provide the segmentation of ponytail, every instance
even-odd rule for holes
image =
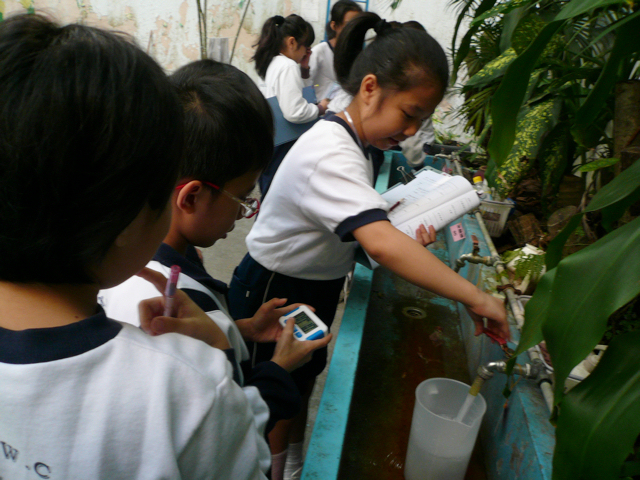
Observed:
[[[344,90],[354,96],[358,93],[363,78],[370,73],[376,75],[378,84],[383,88],[405,91],[425,81],[437,83],[444,93],[449,80],[448,62],[444,51],[437,41],[426,32],[400,24],[387,22],[374,13],[366,12],[357,16],[346,25],[339,38],[335,49],[334,66],[336,77]],[[376,38],[368,46],[364,47],[365,35],[372,28],[376,33]]]
[[[310,46],[315,39],[315,34],[312,26],[301,17],[294,14],[292,14],[285,18],[279,15],[274,16],[268,19],[263,26],[258,41],[253,47],[257,47],[253,59],[256,65],[256,70],[260,77],[264,80],[268,68],[273,58],[279,54],[282,48],[284,40],[288,37],[292,36],[298,44]]]

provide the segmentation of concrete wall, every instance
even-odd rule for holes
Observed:
[[[80,22],[105,28],[120,30],[131,34],[142,48],[146,50],[169,72],[193,60],[200,58],[200,42],[196,0],[0,0],[0,12],[4,17],[31,9],[49,14],[62,23]],[[317,42],[323,40],[327,6],[327,0],[207,0],[207,19],[208,37],[229,37],[229,49],[233,44],[244,11],[249,3],[246,17],[239,35],[235,54],[232,63],[257,80],[257,75],[250,59],[253,54],[252,46],[256,41],[262,25],[267,18],[274,15],[300,14],[314,26]],[[388,20],[408,21],[415,20],[420,21],[448,52],[455,24],[455,12],[448,6],[449,0],[403,0],[396,10],[391,9],[392,0],[370,0],[370,9]],[[438,111],[440,116],[459,100],[454,97],[445,100]]]

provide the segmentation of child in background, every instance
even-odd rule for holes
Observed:
[[[172,264],[182,267],[177,288],[182,290],[219,325],[226,334],[238,360],[249,360],[248,351],[243,339],[259,342],[275,342],[282,332],[278,319],[299,305],[282,308],[287,299],[273,299],[261,306],[252,317],[234,322],[227,313],[226,299],[227,285],[209,276],[194,247],[209,247],[233,229],[236,220],[255,215],[259,204],[248,197],[273,150],[273,119],[268,103],[250,78],[235,67],[210,60],[201,60],[180,68],[169,78],[176,88],[184,108],[186,145],[178,185],[171,198],[172,218],[169,232],[147,268],[160,272],[160,284],[165,283]],[[271,412],[267,433],[278,419],[292,418],[300,409],[300,396],[287,370],[294,369],[312,350],[326,345],[331,338],[305,342],[280,337],[283,348],[271,361],[261,363],[248,373],[246,385],[257,387]],[[108,317],[141,325],[137,319],[139,301],[159,295],[154,285],[139,277],[133,277],[116,287],[101,292],[101,300]],[[167,333],[168,322],[163,322],[163,330],[153,329],[152,334]]]
[[[310,72],[309,72],[311,83],[314,87],[317,98],[331,98],[331,88],[337,82],[333,65],[334,61],[334,50],[339,36],[345,25],[362,11],[361,7],[356,3],[351,0],[339,0],[331,9],[331,16],[329,21],[326,26],[326,31],[328,40],[320,43],[312,48],[312,54],[309,62]]]
[[[229,294],[232,314],[239,319],[266,298],[283,295],[291,300],[315,305],[318,316],[328,325],[332,322],[345,276],[351,268],[357,241],[373,259],[409,282],[466,305],[479,334],[484,326],[483,317],[488,318],[488,328],[505,339],[510,336],[503,303],[479,289],[449,268],[423,246],[425,239],[418,242],[393,227],[387,218],[388,205],[373,187],[373,167],[364,150],[370,145],[385,150],[416,133],[442,99],[448,82],[448,65],[446,55],[438,43],[426,33],[410,28],[393,28],[374,13],[362,13],[346,25],[337,43],[335,63],[337,77],[344,89],[355,98],[345,111],[319,122],[299,139],[284,160],[274,179],[272,188],[262,207],[262,212],[246,240],[249,252],[235,271]],[[293,422],[284,421],[276,425],[269,438],[273,457],[273,473],[280,456],[288,457],[295,445],[294,462],[301,466],[301,453],[306,415],[305,409]],[[317,350],[311,362],[295,372],[293,376],[307,399],[315,378],[326,365],[326,350]],[[365,35],[372,28],[377,34],[376,39],[363,49]],[[265,346],[259,345],[256,358],[269,354]]]
[[[0,475],[5,478],[110,479],[204,478],[229,479],[264,479],[270,456],[262,431],[269,413],[263,401],[251,405],[242,389],[232,380],[232,368],[221,350],[230,347],[220,329],[210,327],[205,343],[182,335],[150,336],[131,325],[108,319],[97,302],[98,291],[121,283],[143,267],[157,249],[168,228],[171,211],[167,203],[175,186],[183,144],[183,115],[176,93],[160,67],[126,37],[80,25],[59,26],[39,15],[21,15],[0,22],[0,249],[8,253],[0,264],[0,436],[5,454]],[[175,299],[180,322],[212,322],[180,291]]]
[[[262,28],[253,59],[255,63],[257,72],[265,84],[260,88],[265,97],[276,97],[284,118],[291,123],[307,123],[324,114],[329,99],[322,99],[317,105],[307,102],[303,96],[304,83],[301,75],[300,62],[309,60],[310,48],[316,38],[311,25],[298,15],[292,14],[285,18],[277,15],[268,19]],[[264,199],[274,174],[287,152],[295,142],[289,142],[275,148],[272,160],[261,176],[259,182],[261,193]]]

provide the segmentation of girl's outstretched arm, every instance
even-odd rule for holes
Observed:
[[[489,330],[505,339],[510,339],[509,327],[504,306],[500,300],[484,292],[455,272],[419,243],[394,227],[387,221],[377,221],[358,228],[352,232],[354,236],[369,255],[377,262],[413,284],[447,298],[463,303],[467,308],[476,325],[476,335],[481,334],[483,327],[483,317],[487,317]]]

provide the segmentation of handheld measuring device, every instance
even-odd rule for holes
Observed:
[[[295,320],[294,335],[299,341],[310,340],[314,340],[322,338],[328,334],[328,329],[327,327],[318,316],[313,313],[309,307],[303,305],[283,316],[279,320],[282,326],[284,327],[288,319],[293,317]]]

